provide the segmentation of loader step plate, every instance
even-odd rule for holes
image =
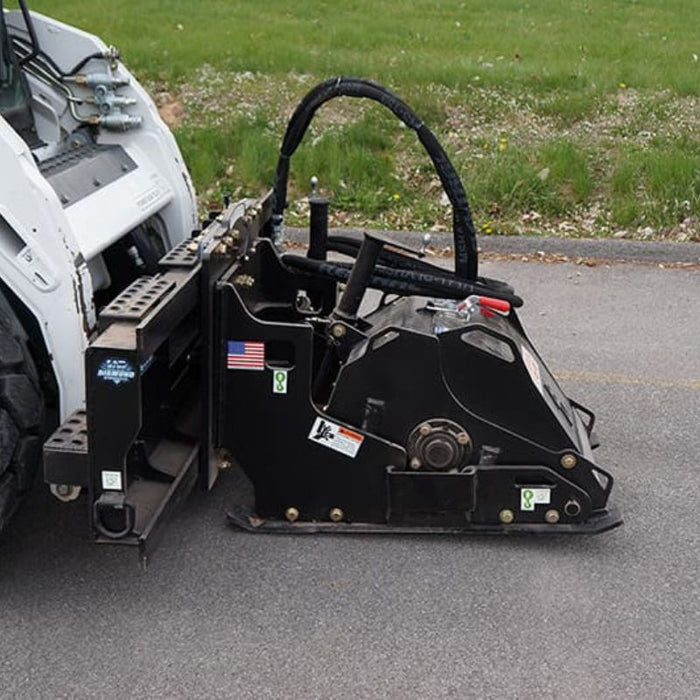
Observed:
[[[236,504],[227,511],[227,517],[231,525],[251,533],[286,534],[304,534],[309,535],[326,533],[345,534],[450,534],[454,535],[473,534],[491,534],[546,535],[597,534],[611,530],[621,525],[623,521],[617,508],[613,507],[602,512],[593,514],[585,523],[567,523],[559,524],[514,522],[507,525],[481,525],[466,523],[462,526],[416,526],[372,523],[322,522],[290,522],[282,520],[267,520],[259,518],[248,506]]]

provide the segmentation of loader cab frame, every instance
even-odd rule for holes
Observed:
[[[33,117],[30,106],[31,95],[27,81],[21,69],[20,63],[13,49],[11,40],[8,33],[4,15],[3,2],[0,0],[0,114],[27,143],[31,144],[36,141],[36,135]],[[25,21],[32,22],[27,20],[28,14],[24,13]],[[22,6],[23,13],[26,8]]]

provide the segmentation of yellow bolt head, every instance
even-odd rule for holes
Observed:
[[[293,507],[290,507],[285,510],[285,515],[286,519],[290,522],[294,522],[298,519],[300,514],[297,508]]]
[[[344,517],[344,513],[343,513],[342,509],[335,507],[330,510],[329,515],[331,521],[336,523],[342,521]]]
[[[560,463],[563,468],[568,470],[574,468],[577,464],[577,458],[574,454],[568,453],[561,456]]]
[[[338,339],[343,338],[346,334],[346,329],[344,325],[340,324],[335,324],[332,328],[332,335]]]
[[[560,516],[559,512],[555,509],[549,509],[545,514],[545,519],[547,523],[552,524],[556,524],[559,522]]]
[[[500,511],[499,516],[500,521],[505,524],[509,524],[513,522],[515,518],[513,511],[509,509],[504,509]]]

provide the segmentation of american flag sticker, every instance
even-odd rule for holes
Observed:
[[[263,342],[243,341],[228,341],[227,346],[227,369],[254,370],[264,370],[265,352],[265,346]]]

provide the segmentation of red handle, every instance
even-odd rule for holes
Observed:
[[[490,297],[480,296],[478,299],[479,306],[490,309],[503,313],[509,313],[511,309],[511,304],[507,301]]]

